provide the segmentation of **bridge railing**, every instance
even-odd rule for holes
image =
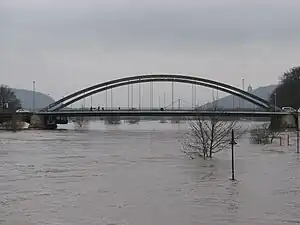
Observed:
[[[169,107],[151,107],[153,108],[147,107],[137,108],[117,107],[111,107],[107,108],[103,107],[88,107],[84,108],[65,108],[58,111],[67,112],[73,111],[71,112],[78,111],[208,111],[229,112],[227,111],[233,112],[237,111],[250,112],[263,112],[264,110],[257,108],[221,108],[217,109],[205,108],[201,108],[183,107],[177,108],[179,107],[173,107],[175,108]]]

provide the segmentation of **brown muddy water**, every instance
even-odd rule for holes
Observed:
[[[177,137],[186,131],[187,124],[160,124],[156,122],[144,122],[133,125],[118,125],[110,126],[95,122],[84,130],[74,130],[71,124],[66,126],[67,130],[47,131],[25,131],[14,133],[1,131],[0,136],[0,225],[37,225],[48,224],[75,225],[98,224],[162,225],[257,224],[275,225],[280,224],[300,224],[300,158],[295,152],[295,146],[281,147],[277,145],[267,146],[250,145],[248,138],[241,140],[236,148],[236,182],[230,181],[230,151],[222,152],[211,160],[190,159],[181,152]]]

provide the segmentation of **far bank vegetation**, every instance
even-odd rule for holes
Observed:
[[[12,130],[18,130],[23,128],[24,126],[24,122],[22,122],[22,118],[18,117],[20,116],[15,115],[16,110],[17,110],[21,108],[21,103],[19,99],[16,96],[12,89],[6,85],[1,85],[0,88],[0,111],[3,112],[11,112],[12,114],[12,118],[6,118],[3,116],[1,116],[0,121],[1,124],[3,129]]]

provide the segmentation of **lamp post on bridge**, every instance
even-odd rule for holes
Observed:
[[[197,85],[194,84],[194,103],[195,109],[198,105],[197,94]]]
[[[84,107],[82,108],[86,108],[86,97],[84,97],[83,102]],[[84,94],[85,96],[85,91]]]
[[[192,83],[192,108],[194,108],[194,85]]]
[[[109,108],[108,107],[108,99],[107,101],[108,96],[107,89],[105,91],[105,109]]]
[[[274,96],[274,106],[275,104],[274,110],[276,113],[276,109],[277,105],[276,107],[277,101],[277,96],[276,91],[275,89]]]
[[[158,101],[159,103],[159,109],[161,107],[160,96],[159,97]]]
[[[172,111],[174,108],[174,83],[172,80]]]
[[[132,110],[134,106],[134,93],[133,84],[131,84],[131,106]]]
[[[244,92],[244,78],[242,78],[242,89]],[[244,99],[242,99],[242,106],[244,109]]]
[[[110,96],[111,104],[110,102],[111,106],[110,106],[112,110],[113,106],[113,92],[111,87],[110,92]]]
[[[139,108],[141,111],[141,83],[139,83],[139,90],[138,88],[139,94]]]
[[[196,107],[197,103],[195,102],[197,102],[196,98],[196,94],[197,86],[194,84],[192,84],[192,108],[196,108],[197,106]]]

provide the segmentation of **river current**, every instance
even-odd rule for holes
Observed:
[[[225,151],[218,154],[211,160],[191,159],[180,150],[180,145],[177,139],[187,130],[187,124],[161,124],[157,122],[143,122],[133,125],[106,125],[99,122],[93,122],[85,129],[76,130],[72,124],[55,131],[27,130],[15,133],[1,131],[0,136],[0,225],[84,225],[88,224],[119,225],[179,225],[254,224],[259,225],[300,224],[300,157],[296,154],[294,145],[289,147],[252,145],[247,138],[241,139],[236,147],[236,181],[230,181],[230,151]]]

